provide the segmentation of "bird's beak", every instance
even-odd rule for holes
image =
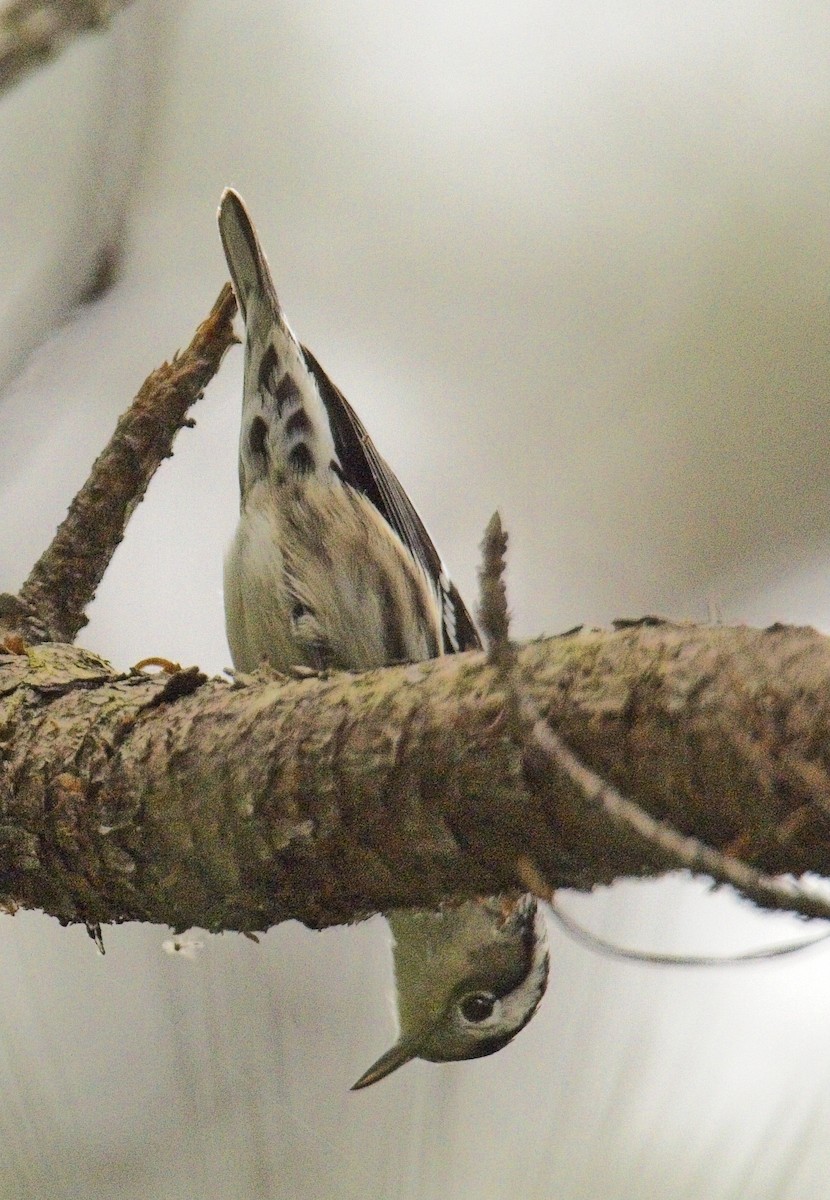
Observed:
[[[417,1056],[418,1048],[418,1042],[414,1037],[402,1038],[375,1062],[357,1081],[350,1090],[359,1090],[379,1081]]]

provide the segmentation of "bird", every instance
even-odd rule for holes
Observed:
[[[280,672],[301,666],[315,671],[366,670],[482,648],[476,627],[416,509],[355,412],[310,351],[298,341],[286,320],[259,237],[239,193],[226,187],[218,211],[220,235],[245,331],[243,399],[239,446],[240,518],[223,566],[226,630],[235,670],[249,673],[266,663]],[[549,959],[544,919],[532,895],[475,898],[437,911],[393,910],[386,914],[392,933],[399,1035],[394,1044],[352,1086],[365,1089],[415,1057],[439,1063],[488,1056],[506,1045],[532,1018],[547,986]]]

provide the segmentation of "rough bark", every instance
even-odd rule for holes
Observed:
[[[165,676],[118,675],[94,655],[66,646],[25,647],[10,640],[12,652],[0,657],[0,892],[6,904],[41,907],[64,921],[146,920],[184,927],[259,930],[292,916],[315,928],[397,906],[428,906],[448,897],[526,888],[528,862],[546,886],[588,888],[620,877],[653,875],[677,865],[673,858],[587,802],[586,794],[510,722],[503,676],[479,653],[369,673],[290,679],[207,680],[194,670]],[[512,681],[581,759],[650,815],[770,874],[830,873],[830,640],[806,629],[726,629],[647,624],[610,632],[587,631],[522,646]],[[806,899],[795,910],[826,915],[826,903]]]

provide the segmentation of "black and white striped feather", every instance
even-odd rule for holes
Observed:
[[[481,648],[480,639],[469,613],[416,509],[394,473],[379,453],[356,413],[337,387],[332,383],[310,351],[302,347],[307,364],[315,379],[319,392],[328,412],[341,478],[368,498],[395,532],[431,580],[441,600],[444,653],[450,653]]]
[[[413,504],[346,399],[286,323],[258,237],[239,196],[229,188],[222,197],[219,214],[220,231],[246,332],[243,407],[239,449],[241,518],[225,564],[226,630],[236,668],[251,671],[265,660],[280,671],[301,661],[315,668],[364,669],[481,648],[476,628]],[[401,1037],[354,1086],[366,1087],[415,1056],[443,1062],[489,1054],[504,1046],[530,1019],[546,987],[548,963],[544,924],[532,897],[474,901],[437,913],[392,914]]]
[[[416,509],[391,468],[381,456],[351,405],[328,377],[312,353],[297,341],[286,321],[256,232],[239,194],[228,188],[222,196],[219,213],[220,231],[242,317],[246,325],[246,361],[242,432],[240,446],[240,480],[243,499],[254,481],[269,472],[303,475],[334,472],[342,483],[367,498],[425,574],[440,603],[443,652],[450,653],[481,648],[481,642],[470,615]]]

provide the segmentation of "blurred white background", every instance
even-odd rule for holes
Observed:
[[[226,277],[214,213],[226,183],[242,192],[259,228],[291,323],[353,403],[421,510],[467,598],[474,596],[478,540],[496,506],[511,532],[510,593],[518,637],[653,611],[679,619],[830,624],[830,443],[825,412],[830,382],[830,17],[825,4],[703,0],[690,7],[622,0],[499,3],[257,0],[135,0],[105,36],[90,37],[0,99],[0,590],[19,587],[120,413],[150,370],[187,342]],[[824,1200],[830,1175],[829,949],[760,966],[711,971],[657,969],[598,960],[553,931],[552,985],[536,1020],[499,1056],[455,1067],[415,1063],[365,1093],[346,1089],[393,1037],[387,935],[382,920],[320,934],[281,926],[255,945],[238,936],[208,937],[195,961],[164,955],[161,927],[106,929],[103,960],[83,932],[27,913],[0,918],[0,1195],[16,1199],[444,1200]],[[222,617],[221,560],[237,515],[236,451],[242,351],[233,351],[151,486],[101,587],[81,641],[122,667],[153,653],[217,672],[229,664]],[[585,923],[630,947],[716,953],[778,942],[804,928],[678,879],[562,899]],[[116,284],[97,301],[81,304],[102,262],[117,261]]]

